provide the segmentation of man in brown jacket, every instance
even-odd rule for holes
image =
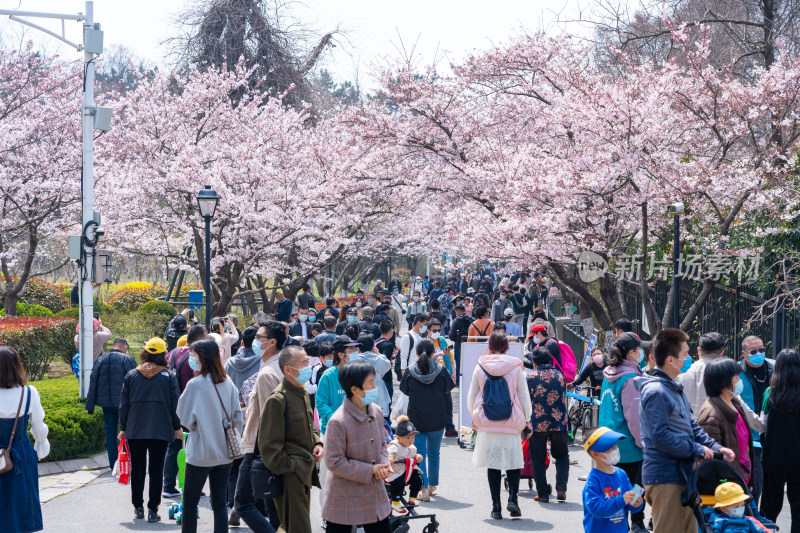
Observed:
[[[282,475],[284,491],[275,501],[281,524],[278,532],[295,533],[311,533],[310,510],[310,491],[312,486],[320,487],[315,466],[323,457],[323,448],[321,439],[313,424],[313,413],[309,398],[303,387],[310,377],[308,354],[298,346],[289,346],[282,349],[279,356],[279,364],[285,378],[267,399],[261,414],[258,438],[258,446],[265,466],[277,475]]]

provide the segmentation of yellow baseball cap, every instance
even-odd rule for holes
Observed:
[[[146,344],[145,349],[148,353],[155,354],[164,353],[168,350],[165,342],[162,338],[154,337],[149,340]]]
[[[744,491],[739,484],[732,482],[725,482],[718,486],[715,491],[715,508],[724,507],[749,500],[750,496],[744,493]]]
[[[180,337],[177,342],[177,347],[182,347],[186,345],[187,343],[188,335],[184,335]]]

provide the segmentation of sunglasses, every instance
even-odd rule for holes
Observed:
[[[759,348],[761,349],[756,349],[750,350],[749,354],[751,355],[762,354],[766,353],[766,352],[765,348]]]
[[[432,332],[430,333],[438,333],[442,330],[432,330],[433,329],[429,330]]]

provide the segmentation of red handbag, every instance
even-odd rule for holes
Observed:
[[[122,438],[118,448],[118,459],[115,468],[115,472],[118,477],[118,483],[125,485],[129,484],[130,475],[130,460],[127,443],[126,439]]]

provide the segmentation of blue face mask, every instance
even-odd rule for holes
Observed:
[[[304,322],[308,319],[308,316],[306,315],[299,315],[298,317],[299,321]]]
[[[740,378],[740,382],[739,380],[734,387],[734,395],[736,396],[740,396],[743,391],[743,382]]]
[[[296,369],[299,373],[295,380],[301,385],[303,385],[309,381],[311,377],[312,373],[312,367],[308,366],[301,369]]]
[[[360,353],[358,352],[352,352],[348,357],[348,362],[353,362],[361,358]]]
[[[365,393],[365,397],[361,399],[362,404],[366,406],[372,403],[377,400],[378,396],[378,391],[377,387],[369,390],[364,390]]]
[[[637,364],[641,364],[644,359],[644,351],[641,347],[638,352],[637,363]]]
[[[357,318],[357,317],[349,314],[347,318],[349,323],[353,323],[356,322]]]
[[[332,366],[333,362],[333,360],[332,359],[328,359],[323,361],[324,366],[329,368]]]
[[[416,296],[414,296],[413,299],[414,302],[418,302],[420,299],[420,297]]]
[[[750,364],[757,367],[762,365],[765,361],[767,355],[763,352],[760,352],[754,355],[749,355],[749,360]]]
[[[308,315],[308,321],[310,322],[314,322],[316,320],[316,316],[312,314],[310,315]]]
[[[252,343],[252,349],[255,354],[259,357],[262,357],[265,351],[262,347],[262,342],[255,339]]]
[[[680,373],[685,373],[691,366],[693,362],[692,358],[688,356],[688,358],[681,360],[683,361],[681,367],[677,367],[677,365],[673,365],[677,368],[679,368]]]
[[[744,517],[745,509],[743,505],[742,507],[738,507],[734,509],[732,515],[730,515],[734,518],[742,518]]]
[[[424,325],[420,327],[419,333],[422,334],[426,333],[427,329],[427,327],[428,326]]]
[[[201,368],[201,363],[198,361],[196,357],[192,356],[190,356],[188,362],[189,365],[192,370],[196,371],[200,371],[202,367]]]
[[[394,289],[393,292],[395,294],[399,294],[399,290],[398,289]]]

